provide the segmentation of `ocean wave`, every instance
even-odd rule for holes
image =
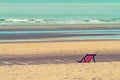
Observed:
[[[5,21],[5,19],[0,19],[0,21]]]
[[[53,19],[54,20],[48,19],[0,19],[0,24],[105,24],[116,23],[120,23],[120,18],[113,18],[111,19],[101,19],[97,20],[99,19],[84,20],[55,20]]]

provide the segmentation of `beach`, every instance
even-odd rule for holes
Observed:
[[[0,33],[0,78],[3,80],[19,80],[23,79],[28,80],[34,80],[38,79],[43,80],[92,80],[116,80],[120,79],[119,74],[120,74],[119,70],[120,64],[120,50],[119,29],[119,25],[74,25],[75,27],[69,25],[67,26],[63,25],[65,26],[44,26],[44,28],[40,26],[27,26],[29,27],[23,26],[19,27],[15,26],[10,26],[0,27],[1,32]],[[97,63],[93,63],[93,60],[89,63],[78,63],[77,61],[79,60],[87,54],[98,54],[95,58]],[[81,40],[82,37],[87,37],[82,39]],[[99,37],[103,37],[104,38],[99,38]]]
[[[106,1],[104,0],[58,0],[60,1],[52,0],[2,0],[0,3],[0,80],[120,80],[120,22],[120,5],[119,1],[115,0]],[[95,59],[93,59],[88,63],[78,63],[87,54],[96,54]],[[93,57],[86,57],[87,61]]]
[[[36,42],[30,43],[32,42],[24,43],[26,42],[22,43],[0,43],[0,55],[1,65],[7,65],[3,62],[8,62],[8,65],[19,64],[51,64],[68,63],[77,63],[77,60],[79,60],[86,54],[97,54],[96,60],[98,61],[96,62],[106,62],[119,61],[120,55],[119,50],[120,52],[120,41],[64,41],[62,42]]]
[[[119,24],[89,24],[90,25],[86,24],[82,25],[83,24],[79,25],[81,24],[77,25],[49,25],[33,26],[9,26],[11,25],[7,26],[0,26],[0,42],[5,42],[3,43],[8,42],[49,42],[56,41],[54,42],[59,41],[59,42],[62,41],[89,41],[93,40],[92,41],[96,40],[100,41],[98,40],[119,40],[120,38],[120,29]]]
[[[0,61],[1,59],[0,66],[0,78],[3,80],[14,80],[12,79],[19,80],[23,79],[28,80],[34,80],[38,79],[45,80],[89,80],[116,80],[120,79],[119,75],[120,73],[119,71],[120,67],[120,52],[120,41],[113,41],[109,40],[111,41],[71,41],[51,42],[33,42],[9,43],[0,43]],[[77,60],[80,60],[85,54],[89,54],[87,53],[95,53],[98,55],[94,58],[96,58],[96,63],[90,62],[92,63],[78,63]]]
[[[32,42],[34,43],[30,42],[24,43],[25,42],[21,43],[23,42],[19,43],[0,43],[0,53],[1,51],[0,55],[15,55],[30,54],[35,54],[46,55],[44,54],[48,55],[50,54],[51,55],[57,55],[72,54],[82,54],[91,53],[106,54],[104,53],[111,54],[118,54],[120,49],[120,41],[63,41],[61,42]]]
[[[20,65],[4,66],[0,66],[0,78],[3,80],[22,80],[20,79],[29,80],[38,80],[36,79],[45,80],[119,80],[120,78],[120,71],[119,73],[120,67],[120,63],[118,62],[104,62],[102,63],[96,63],[80,64],[49,64],[33,65]]]

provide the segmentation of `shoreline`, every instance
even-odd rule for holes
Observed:
[[[18,41],[20,40],[16,41],[9,41],[11,40],[4,41],[4,39],[2,43],[1,41],[2,41],[1,39],[0,44],[7,44],[5,43],[10,44],[13,43],[11,44],[20,43],[45,43],[54,42],[52,43],[61,42],[97,42],[101,41],[99,42],[110,41],[120,41],[120,40],[114,39],[103,39],[99,40],[101,39],[97,39],[95,40],[61,40],[47,41],[38,41],[40,40],[36,41]],[[36,40],[36,39],[35,38],[35,40]],[[8,42],[7,43],[7,41],[8,41]]]
[[[31,30],[36,30],[34,31],[39,30],[78,30],[76,29],[83,30],[91,30],[89,29],[93,30],[106,29],[120,29],[120,24],[75,24],[77,25],[74,24],[72,25],[35,25],[37,26],[33,25],[20,25],[22,26],[15,25],[7,26],[9,25],[0,26],[0,31],[13,31],[28,30],[28,31]]]
[[[76,40],[74,41],[85,40],[120,40],[120,29],[118,29],[112,30],[114,29],[108,30],[41,30],[35,31],[33,30],[29,31],[30,29],[26,30],[20,31],[0,31],[0,42],[25,42],[29,41],[30,42],[35,41],[39,42],[42,41],[40,42],[47,41],[71,41],[74,40],[72,41]]]

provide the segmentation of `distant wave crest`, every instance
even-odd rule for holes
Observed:
[[[86,20],[57,20],[43,19],[0,19],[0,25],[11,24],[29,24],[27,25],[32,24],[115,24],[113,23],[119,24],[120,22],[120,18],[114,18],[110,19],[106,20],[108,19],[104,20],[100,19],[102,20],[96,20],[98,19],[94,20],[96,19]]]

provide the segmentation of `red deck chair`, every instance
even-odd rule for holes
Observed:
[[[96,54],[86,54],[82,59],[77,62],[82,63],[89,63],[93,58],[94,63],[95,62],[95,58]]]

